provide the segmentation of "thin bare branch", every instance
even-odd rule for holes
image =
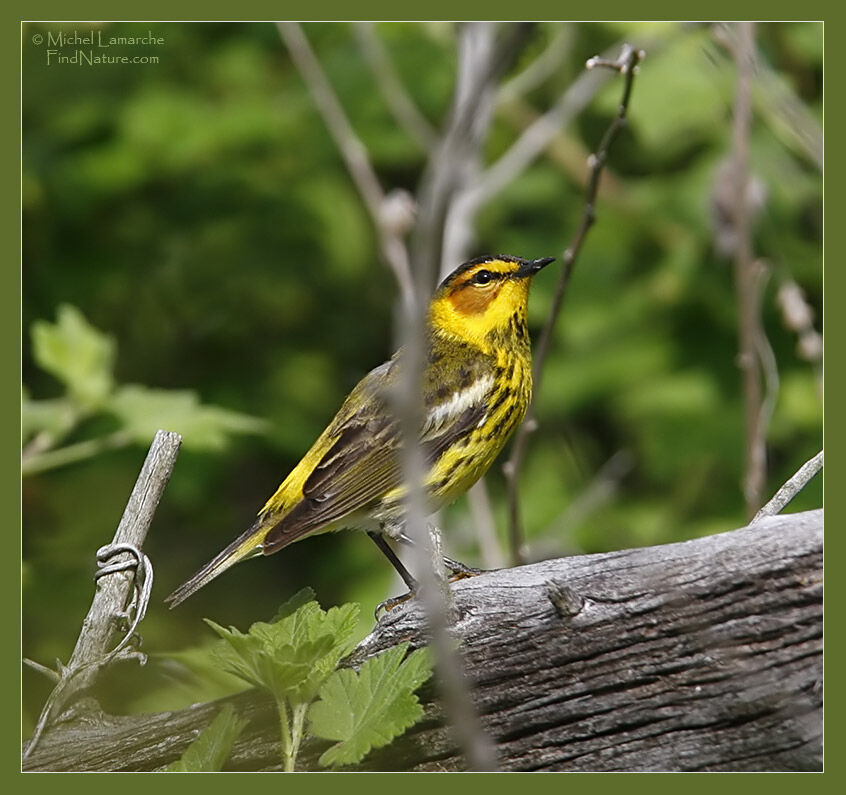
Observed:
[[[754,525],[766,517],[775,515],[781,512],[784,508],[808,483],[823,467],[824,451],[821,451],[810,459],[796,472],[756,514],[749,525]]]
[[[767,336],[761,319],[764,292],[772,270],[764,259],[757,259],[753,265],[756,292],[755,297],[755,313],[758,320],[755,341],[755,348],[761,370],[763,382],[763,391],[758,419],[758,438],[765,440],[768,434],[770,425],[775,409],[780,388],[780,380],[777,360],[771,344]]]
[[[585,238],[595,219],[595,204],[601,175],[607,160],[609,149],[619,132],[625,125],[634,79],[640,62],[645,56],[645,52],[626,44],[616,59],[612,61],[604,58],[591,59],[588,63],[588,68],[602,67],[617,71],[624,77],[622,98],[617,113],[605,133],[596,151],[589,159],[589,177],[581,220],[570,245],[564,252],[562,265],[551,308],[538,343],[534,349],[534,391],[538,393],[553,332],[566,292],[572,271]],[[538,426],[531,406],[527,416],[516,432],[510,455],[503,467],[508,486],[510,551],[514,562],[519,563],[524,561],[523,536],[519,510],[519,475],[526,452],[529,436]]]
[[[97,583],[95,594],[68,665],[59,664],[58,682],[46,702],[24,756],[33,750],[46,727],[63,709],[92,686],[102,668],[114,659],[144,659],[143,655],[127,648],[133,640],[137,626],[143,618],[152,585],[152,568],[141,550],[160,499],[172,473],[182,440],[179,434],[159,430],[154,438],[111,544],[98,551],[99,570],[95,576]],[[112,649],[112,643],[122,620],[132,617],[132,621],[122,640]]]
[[[784,274],[777,290],[776,300],[782,315],[783,322],[786,328],[797,335],[797,356],[813,365],[817,390],[821,400],[823,393],[823,338],[814,325],[814,313],[801,288],[789,274]]]
[[[527,128],[508,150],[488,169],[477,183],[472,194],[465,199],[469,202],[481,202],[488,196],[496,195],[521,174],[541,153],[560,132],[565,127],[584,110],[598,92],[612,77],[607,71],[598,69],[588,69],[573,82],[550,109]],[[614,57],[620,50],[620,45],[615,45],[599,60],[606,63],[615,62]]]
[[[513,101],[535,89],[560,69],[570,50],[573,40],[574,26],[568,23],[558,23],[554,33],[546,48],[524,69],[501,86],[497,98],[498,103]]]
[[[519,139],[497,164],[482,172],[479,150],[481,135],[470,151],[462,153],[458,147],[451,147],[443,161],[443,171],[455,180],[453,192],[446,205],[441,260],[441,276],[446,275],[456,263],[466,260],[475,239],[475,219],[481,207],[521,173],[537,155],[557,137],[561,136],[560,129],[583,108],[603,83],[603,79],[589,72],[586,78],[580,78],[545,115],[530,125]],[[559,63],[567,42],[566,28],[561,28],[547,49],[528,67],[509,83],[505,84],[494,97],[478,88],[465,94],[478,97],[479,107],[475,115],[477,120],[492,118],[493,104],[516,100],[521,91],[527,90],[543,75],[548,75],[551,65]],[[477,538],[485,556],[498,561],[501,557],[495,537],[485,515],[478,491],[469,496]],[[486,488],[482,480],[478,489]],[[454,161],[448,161],[449,154],[454,156]]]
[[[54,449],[47,447],[38,448],[34,446],[23,451],[21,459],[21,472],[25,477],[89,458],[104,452],[129,446],[132,441],[132,435],[124,430],[118,430],[108,435],[78,442]]]
[[[600,468],[582,490],[547,527],[547,532],[542,535],[546,538],[554,535],[560,538],[563,531],[570,531],[584,521],[598,509],[612,500],[622,481],[633,469],[636,457],[628,450],[622,449],[615,452]],[[562,554],[562,550],[556,549],[552,554]]]
[[[444,275],[465,259],[473,240],[472,225],[461,214],[461,195],[477,180],[480,167],[480,148],[489,127],[495,104],[498,81],[526,40],[532,26],[526,23],[510,24],[503,28],[492,22],[473,22],[463,24],[459,30],[459,59],[455,94],[446,127],[437,149],[430,158],[419,189],[420,203],[417,233],[412,253],[415,275],[421,268],[429,273]]]
[[[449,211],[456,192],[475,176],[478,150],[492,115],[496,81],[503,70],[503,49],[497,46],[496,25],[490,22],[472,22],[461,26],[459,33],[458,71],[451,112],[443,136],[430,156],[420,190],[418,225],[412,251],[415,281],[419,290],[428,291],[445,259]],[[419,596],[426,612],[444,706],[470,769],[480,771],[497,769],[495,746],[482,728],[471,697],[473,684],[468,678],[461,650],[456,648],[449,630],[454,620],[454,610],[449,589],[444,587],[440,562],[440,533],[426,524],[421,485],[424,472],[423,456],[418,444],[405,444],[404,478],[410,486],[405,526],[406,532],[415,542],[416,570],[421,577]],[[423,365],[424,318],[421,313],[405,312],[402,341],[407,357],[408,376],[402,385],[404,392],[398,410],[407,440],[415,439],[422,414],[420,382]],[[460,259],[450,263],[453,268]]]
[[[386,222],[384,211],[386,196],[370,160],[365,146],[357,136],[299,24],[295,22],[276,22],[277,28],[319,111],[329,132],[340,152],[376,229],[383,257],[393,271],[398,283],[403,303],[410,307],[414,305],[415,298],[414,287],[406,245],[396,228]]]
[[[421,214],[428,232],[424,234],[421,259],[431,267],[437,261],[441,278],[468,257],[475,239],[475,208],[462,203],[462,195],[472,190],[482,168],[482,146],[494,114],[500,77],[524,43],[530,27],[515,24],[504,29],[490,22],[476,22],[463,25],[459,33],[459,64],[453,108],[439,148],[434,157],[422,190]],[[501,566],[502,562],[483,479],[471,491],[469,499],[475,532],[487,566]]]
[[[818,169],[822,170],[824,159],[824,140],[822,126],[800,97],[790,80],[779,74],[768,61],[765,54],[756,48],[754,67],[755,82],[752,88],[752,99],[755,110],[766,122],[769,129],[794,151],[811,161]],[[714,30],[717,39],[730,50],[736,50],[738,46],[742,46],[739,26],[718,22]]]
[[[522,174],[541,153],[550,146],[555,139],[561,137],[561,132],[590,102],[611,77],[600,70],[589,70],[580,75],[568,88],[554,105],[525,128],[519,137],[495,163],[488,167],[475,183],[457,199],[455,212],[458,217],[471,219],[483,205],[497,195]],[[635,47],[640,50],[658,52],[678,35],[682,35],[692,28],[699,27],[698,23],[683,23],[671,32],[645,38]],[[600,61],[611,62],[622,47],[618,44],[606,50]],[[507,104],[512,97],[508,91],[499,96]]]
[[[381,40],[376,34],[373,23],[369,21],[353,22],[353,29],[362,53],[372,72],[386,104],[397,122],[418,144],[426,152],[431,152],[437,144],[437,132],[417,107],[406,90]]]
[[[743,488],[748,517],[752,517],[760,506],[766,478],[766,445],[761,425],[762,385],[761,360],[759,356],[760,339],[764,332],[761,326],[757,284],[751,237],[750,209],[747,200],[749,177],[748,153],[750,128],[752,120],[752,87],[755,59],[754,22],[740,22],[737,28],[737,38],[733,51],[737,72],[737,81],[733,117],[732,151],[733,205],[731,209],[734,231],[734,258],[737,301],[739,346],[738,361],[743,387],[746,432],[745,437],[745,470]]]
[[[494,515],[485,478],[480,478],[468,492],[468,501],[476,537],[479,545],[483,568],[488,569],[494,569],[501,568],[507,565],[506,559],[496,534]]]
[[[498,94],[498,80],[525,42],[530,27],[523,24],[502,27],[490,22],[474,22],[461,26],[459,33],[458,71],[453,105],[441,142],[430,161],[421,191],[421,228],[418,240],[419,267],[438,268],[441,278],[468,258],[475,238],[474,207],[468,215],[463,212],[462,195],[473,187],[481,170],[483,144],[492,120]],[[477,538],[487,566],[501,559],[489,509],[485,512],[484,483],[480,482],[469,497]]]
[[[543,151],[563,128],[586,107],[608,78],[597,72],[588,72],[576,80],[553,107],[530,125],[510,148],[474,182],[471,188],[464,192],[456,202],[455,217],[463,220],[463,226],[469,226],[467,219],[472,219],[483,205],[520,175]]]

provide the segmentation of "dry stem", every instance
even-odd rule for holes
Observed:
[[[595,153],[590,156],[588,163],[590,170],[582,216],[572,242],[563,254],[563,264],[556,287],[551,309],[534,352],[534,387],[536,394],[539,389],[552,335],[567,289],[572,271],[585,238],[595,219],[595,204],[600,178],[608,157],[609,148],[625,123],[635,75],[645,52],[625,44],[619,57],[613,61],[600,58],[589,59],[587,68],[600,67],[614,69],[625,77],[622,97],[617,114],[606,131]],[[513,562],[517,564],[524,562],[523,537],[519,508],[519,476],[527,448],[529,435],[538,427],[532,406],[526,418],[516,433],[509,458],[503,466],[508,488],[510,549]]]
[[[115,552],[123,560],[108,567],[113,573],[98,578],[94,597],[68,665],[60,665],[57,684],[45,704],[25,754],[29,754],[35,747],[43,731],[62,709],[91,687],[102,668],[118,656],[137,657],[137,653],[124,649],[131,639],[132,629],[114,649],[110,649],[121,618],[133,611],[135,618],[133,628],[142,619],[152,581],[152,569],[147,565],[144,599],[140,598],[139,571],[131,572],[126,566],[128,559],[126,548],[140,551],[164,490],[170,478],[182,441],[179,434],[159,430],[156,434],[129,499],[111,545],[102,549],[98,554]],[[139,598],[130,609],[130,593],[138,588]]]

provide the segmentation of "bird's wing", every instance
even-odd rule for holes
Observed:
[[[336,522],[360,510],[367,508],[381,496],[401,486],[403,477],[400,454],[401,436],[398,424],[391,414],[383,395],[373,392],[372,373],[360,383],[347,402],[358,406],[354,412],[345,414],[344,406],[329,430],[334,440],[305,481],[301,499],[281,517],[263,539],[263,552],[270,554],[308,533]],[[485,415],[486,392],[477,386],[465,399],[457,399],[451,390],[441,401],[427,401],[430,407],[421,432],[420,441],[427,461],[430,465],[451,445],[473,429]]]
[[[402,485],[402,475],[399,449],[401,438],[397,423],[391,417],[384,392],[396,378],[395,358],[365,376],[353,391],[334,420],[261,511],[255,523],[167,598],[174,607],[237,562],[257,554],[269,554],[314,531],[340,521],[357,511],[368,508],[382,496]],[[469,366],[459,368],[453,377],[452,368],[428,370],[424,404],[430,407],[419,437],[428,461],[433,462],[455,442],[474,428],[485,416],[487,401],[476,381],[487,376]]]

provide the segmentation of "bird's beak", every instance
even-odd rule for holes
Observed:
[[[516,275],[519,277],[529,277],[533,276],[546,266],[555,260],[555,257],[549,257],[528,261],[524,261],[518,270]]]

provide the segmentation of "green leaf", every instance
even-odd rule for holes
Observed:
[[[319,658],[331,648],[333,640],[330,636],[323,636],[315,642],[303,642],[296,646],[282,642],[272,631],[272,625],[254,624],[248,633],[241,633],[232,626],[228,631],[208,620],[208,624],[230,644],[219,651],[219,661],[230,671],[256,686],[268,689],[278,697],[293,699],[309,677],[314,659]]]
[[[332,673],[340,660],[354,645],[354,636],[360,607],[353,603],[323,611],[315,600],[313,591],[306,587],[280,607],[273,620],[274,632],[277,638],[285,637],[288,643],[295,647],[301,644],[318,641],[323,636],[332,636],[332,644],[325,653],[314,657],[309,674],[299,687],[297,697],[304,701],[312,701],[328,675]]]
[[[316,601],[314,590],[309,587],[305,587],[297,592],[279,607],[270,623],[275,623],[292,615],[309,602]]]
[[[86,409],[97,408],[106,400],[113,388],[113,368],[117,346],[112,337],[99,331],[88,323],[79,309],[70,305],[61,305],[57,312],[57,322],[37,321],[32,324],[31,333],[34,358],[38,365],[64,383],[73,399]]]
[[[312,705],[308,715],[312,733],[325,739],[339,741],[321,755],[319,762],[323,767],[356,764],[373,749],[386,745],[412,725],[422,716],[423,710],[413,691],[430,677],[431,668],[427,649],[418,649],[402,662],[408,646],[407,642],[365,662],[358,673],[348,669],[335,671],[319,691],[320,700]]]
[[[358,604],[349,604],[324,611],[311,597],[313,593],[307,590],[300,592],[280,608],[273,623],[255,622],[245,634],[232,627],[227,630],[209,619],[205,620],[227,643],[217,650],[219,661],[226,669],[253,685],[270,690],[277,699],[283,698],[299,704],[311,701],[343,655],[351,648],[358,615]]]
[[[118,417],[136,442],[147,444],[158,429],[163,428],[182,434],[185,445],[197,449],[219,449],[223,447],[232,433],[257,433],[265,428],[265,423],[249,416],[209,405],[202,405],[196,393],[189,390],[169,390],[153,389],[139,385],[127,385],[119,388],[108,403],[106,409]]]
[[[165,768],[169,772],[213,772],[220,771],[229,755],[233,743],[247,724],[247,720],[236,716],[232,705],[225,705],[214,720],[186,750],[180,759]]]

